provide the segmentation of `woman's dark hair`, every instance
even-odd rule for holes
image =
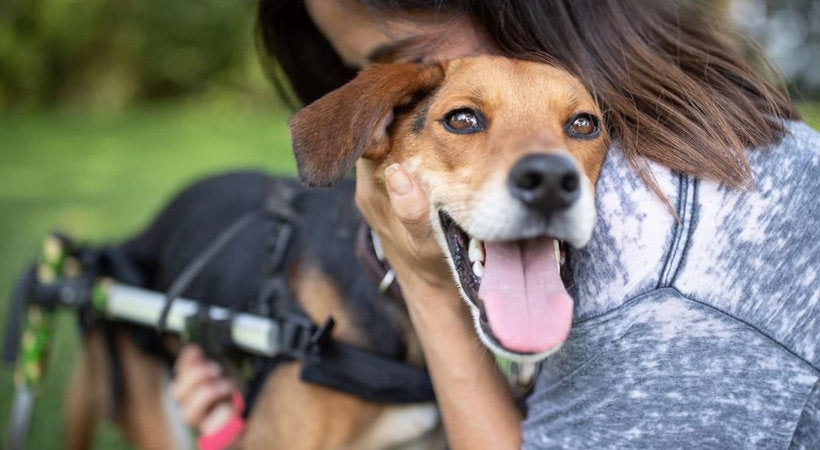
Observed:
[[[640,161],[642,156],[682,173],[718,180],[734,187],[750,187],[752,180],[744,149],[767,146],[777,142],[785,132],[783,119],[798,119],[798,115],[783,89],[776,87],[747,63],[738,47],[744,41],[723,35],[724,27],[690,1],[660,0],[359,0],[383,14],[425,10],[467,14],[503,55],[525,59],[550,59],[581,78],[601,104],[609,131],[633,166],[657,193],[658,188]],[[309,103],[353,78],[355,72],[344,65],[312,23],[301,0],[262,0],[259,7],[257,29],[263,55],[281,89],[286,76],[300,102]],[[765,61],[759,53],[753,52],[754,60]]]
[[[301,104],[306,105],[353,79],[358,71],[345,66],[335,51],[313,23],[307,12],[303,0],[260,0],[257,17],[257,44],[264,70],[272,81],[285,102],[295,109]],[[295,98],[288,87],[292,88]]]

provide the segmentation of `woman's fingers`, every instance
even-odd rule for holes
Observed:
[[[388,194],[394,213],[414,239],[425,239],[429,237],[431,230],[428,217],[429,206],[426,198],[420,188],[398,163],[394,163],[385,169],[385,178]]]
[[[222,373],[220,366],[213,362],[202,360],[199,364],[186,366],[180,365],[180,369],[172,383],[170,389],[171,396],[180,403],[186,403],[193,393],[200,389],[201,386],[214,382]]]
[[[199,427],[206,416],[214,407],[222,402],[231,403],[231,396],[234,389],[233,384],[227,380],[220,380],[216,382],[203,384],[197,387],[184,402],[181,402],[181,411],[183,419],[188,425],[195,427]]]
[[[389,202],[385,195],[377,188],[378,182],[375,171],[377,165],[374,161],[361,158],[356,164],[356,183],[355,198],[357,206],[371,226],[378,232],[383,232],[380,226],[384,223],[384,219],[391,214]]]
[[[175,375],[170,387],[170,393],[180,406],[182,417],[187,424],[203,431],[203,427],[216,429],[232,416],[233,406],[231,396],[235,388],[232,382],[223,376],[223,370],[218,364],[207,359],[200,348],[195,345],[186,345],[181,351],[174,366]]]
[[[175,376],[186,369],[199,363],[205,358],[200,348],[195,344],[186,344],[182,349],[177,357],[173,370]]]
[[[201,435],[209,435],[222,429],[229,421],[242,412],[243,411],[237,411],[233,401],[224,399],[215,404],[201,421],[199,427],[199,431]]]
[[[404,285],[419,279],[424,283],[439,286],[448,284],[450,273],[442,254],[433,236],[429,215],[429,203],[421,186],[398,164],[392,164],[379,173],[379,162],[362,158],[357,163],[356,203],[366,220],[380,237],[388,260],[395,271],[400,283]]]

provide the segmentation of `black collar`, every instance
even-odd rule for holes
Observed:
[[[395,274],[393,270],[385,259],[380,240],[377,235],[373,232],[366,222],[362,221],[359,227],[355,249],[356,256],[368,272],[378,283],[378,291],[389,294],[398,300],[403,300],[401,291],[399,286],[395,279]]]

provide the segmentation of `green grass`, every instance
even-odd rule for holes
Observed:
[[[799,105],[799,110],[803,117],[803,120],[811,126],[816,130],[820,130],[820,102],[815,102],[811,103],[804,103]]]
[[[35,255],[44,236],[54,227],[93,243],[117,241],[140,230],[171,196],[184,185],[206,174],[237,168],[257,168],[280,173],[295,173],[283,113],[237,110],[225,107],[196,105],[156,107],[132,111],[113,117],[78,116],[65,113],[41,113],[0,117],[0,320],[4,327],[7,297],[13,282]],[[69,313],[62,313],[58,320],[57,333],[47,378],[37,405],[29,448],[36,449],[61,448],[61,400],[78,344],[75,322]],[[0,371],[0,436],[5,436],[12,390],[11,371],[3,367]],[[97,448],[126,448],[112,428],[106,427],[97,441]]]
[[[38,113],[0,117],[0,320],[5,323],[6,296],[17,276],[33,258],[43,237],[55,227],[81,238],[95,242],[117,241],[141,229],[175,191],[199,176],[228,169],[253,167],[280,173],[295,173],[283,113],[252,111],[220,106],[191,105],[156,107],[130,111],[113,117],[78,116],[64,113]],[[48,376],[37,406],[29,449],[60,448],[62,431],[61,402],[63,391],[78,344],[75,325],[70,314],[64,312],[60,317]],[[12,391],[11,370],[0,369],[0,434],[4,435]],[[112,427],[105,427],[97,441],[97,447],[106,449],[127,448]],[[820,104],[805,104],[802,108],[806,122],[820,130]]]

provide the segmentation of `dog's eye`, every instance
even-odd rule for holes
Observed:
[[[482,115],[477,111],[467,108],[462,108],[448,112],[442,120],[443,127],[452,133],[461,134],[469,134],[485,130],[485,121]]]
[[[572,117],[568,122],[566,126],[566,131],[571,137],[587,139],[596,138],[599,134],[599,119],[594,115],[587,113],[581,113]]]

